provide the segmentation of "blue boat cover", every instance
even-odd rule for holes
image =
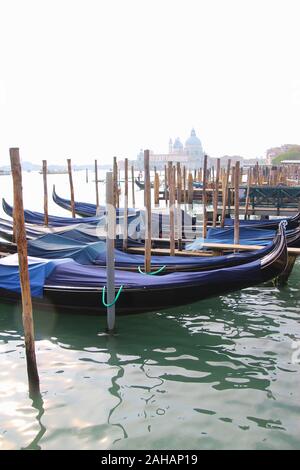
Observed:
[[[37,239],[28,241],[28,252],[30,256],[49,259],[62,258],[70,258],[81,264],[89,265],[94,264],[101,266],[106,266],[106,241],[100,241],[88,244],[59,235],[53,234],[48,234]],[[242,263],[250,262],[257,258],[258,254],[262,256],[271,250],[272,243],[266,247],[266,248],[248,253],[241,253],[208,258],[204,258],[189,256],[151,256],[151,265],[156,267],[181,265],[182,266],[209,266],[211,267],[218,266],[222,263],[232,263],[233,259],[237,259]],[[117,267],[134,267],[143,266],[144,262],[144,255],[132,254],[115,249],[115,263]]]
[[[84,202],[74,201],[75,208],[75,212],[82,213],[86,217],[96,217],[96,204]],[[67,199],[60,197],[56,193],[54,188],[52,195],[54,202],[68,210],[72,209],[71,208],[71,201]],[[105,215],[106,210],[105,206],[98,206],[98,212],[97,216],[101,216]],[[118,216],[124,215],[124,209],[119,207],[116,211]],[[135,215],[136,210],[132,208],[128,208],[128,215]]]
[[[28,265],[30,281],[31,293],[33,297],[42,297],[45,280],[60,263],[66,263],[66,260],[52,260],[54,261],[28,257]],[[14,254],[0,260],[0,288],[20,293],[21,291],[19,272],[18,255]]]
[[[138,273],[125,271],[115,271],[115,284],[117,288],[122,285],[126,288],[156,288],[184,286],[195,286],[199,287],[208,283],[232,285],[237,281],[242,282],[253,284],[262,282],[260,259],[246,264],[229,268],[216,269],[211,271],[193,272],[177,272],[160,276],[152,276],[142,275]],[[57,265],[45,282],[47,286],[98,287],[106,286],[106,269],[93,266],[84,266],[77,263],[73,260],[69,260],[64,263]]]
[[[247,219],[248,220],[240,219],[239,222],[240,226],[254,226],[258,228],[259,228],[260,225],[267,226],[267,225],[274,226],[274,223],[279,223],[284,220],[288,222],[290,218],[280,218],[276,219],[265,219],[261,220]],[[233,226],[234,224],[234,219],[229,217],[228,216],[225,220],[224,225],[227,226]]]
[[[86,223],[96,225],[104,225],[106,221],[106,217],[103,215],[99,217],[81,217],[79,218],[65,217],[49,215],[48,218],[49,222],[49,226],[57,227],[81,223],[79,224]],[[36,211],[24,210],[25,223],[44,225],[44,214]],[[4,212],[11,217],[13,216],[13,207],[8,204],[3,198],[2,200],[2,204]],[[129,222],[135,219],[138,214],[129,215],[128,220]],[[117,215],[117,223],[119,223],[119,218]]]
[[[121,285],[128,289],[133,288],[145,289],[182,287],[186,286],[205,287],[208,283],[219,284],[223,287],[232,285],[236,282],[248,284],[253,284],[262,282],[260,259],[243,265],[227,268],[218,269],[210,271],[194,272],[177,272],[160,276],[149,276],[126,271],[115,271],[115,284],[118,289]],[[100,288],[106,285],[107,280],[106,269],[101,267],[91,266],[84,266],[71,259],[46,261],[38,258],[29,258],[29,273],[31,288],[31,292],[34,297],[41,297],[43,294],[43,287],[47,286],[51,287],[83,287]],[[19,269],[18,266],[17,255],[11,255],[0,261],[0,288],[20,293]]]

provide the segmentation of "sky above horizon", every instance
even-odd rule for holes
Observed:
[[[134,159],[142,147],[160,153],[168,152],[168,139],[179,137],[184,142],[193,127],[209,156],[238,155],[251,158],[264,156],[267,148],[287,143],[300,143],[299,128],[300,91],[299,30],[299,0],[34,0],[0,0],[0,166],[9,163],[9,147],[20,147],[21,159],[38,163],[45,158],[51,163],[63,164],[68,156],[75,163],[91,163],[95,157],[101,163],[110,163],[113,157]]]

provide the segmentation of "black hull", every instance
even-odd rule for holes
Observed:
[[[137,179],[135,179],[135,183],[139,188],[139,189],[143,190],[145,189],[145,185],[144,182],[142,182]],[[150,184],[151,188],[154,188],[154,185],[152,181]]]
[[[118,300],[116,308],[118,314],[142,313],[152,311],[160,311],[177,306],[189,304],[214,296],[221,295],[265,282],[277,277],[287,268],[287,253],[286,242],[283,229],[281,225],[274,250],[260,260],[260,268],[256,267],[255,276],[249,276],[248,271],[252,269],[249,264],[244,264],[232,278],[228,274],[230,270],[218,270],[218,280],[213,281],[212,277],[208,275],[205,279],[198,282],[194,280],[187,284],[182,285],[162,285],[158,288],[145,287],[133,288],[124,288]],[[33,303],[39,307],[46,307],[56,311],[67,311],[74,313],[101,315],[106,314],[106,309],[102,303],[102,287],[79,287],[45,286],[43,299],[33,299]],[[0,293],[2,301],[17,303],[21,297],[17,294],[1,288]]]

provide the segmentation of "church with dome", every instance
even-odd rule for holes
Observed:
[[[204,154],[201,141],[196,134],[195,129],[192,129],[190,135],[183,145],[179,137],[175,138],[174,141],[170,138],[169,143],[168,153],[162,154],[157,154],[151,151],[150,152],[150,166],[152,170],[155,166],[159,170],[163,170],[165,165],[172,161],[174,163],[180,162],[181,165],[191,170],[201,168],[203,165],[203,160]],[[143,170],[143,149],[141,149],[137,159],[139,169]]]

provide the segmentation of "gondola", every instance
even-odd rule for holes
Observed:
[[[209,228],[207,232],[207,236],[205,240],[202,238],[197,238],[192,242],[186,244],[185,249],[188,251],[196,251],[201,250],[204,242],[215,244],[234,244],[234,228],[228,227],[223,228],[217,227],[215,228]],[[275,237],[275,230],[266,230],[258,229],[255,227],[247,227],[241,226],[239,233],[240,245],[256,245],[265,246]],[[287,246],[296,248],[300,247],[300,225],[297,228],[286,231]],[[286,224],[285,221],[281,222]]]
[[[47,234],[35,240],[28,240],[28,255],[31,256],[45,259],[70,258],[83,265],[94,265],[106,267],[106,243],[104,240],[87,244],[83,242],[73,240],[65,236],[54,234]],[[239,265],[254,261],[271,252],[276,245],[276,239],[264,248],[250,252],[244,252],[222,256],[201,257],[197,256],[151,256],[151,274],[165,274],[166,272],[185,271],[195,271],[217,269]],[[136,272],[143,272],[144,259],[144,255],[132,254],[122,251],[116,248],[114,254],[116,268]],[[8,243],[7,248],[10,253],[16,251],[16,246]],[[2,246],[2,252],[5,251],[5,246]]]
[[[100,216],[80,218],[64,217],[60,216],[48,215],[48,225],[52,227],[57,227],[69,225],[83,224],[84,223],[94,225],[105,224],[106,219],[104,214]],[[24,210],[25,222],[32,224],[44,225],[44,214],[36,211]],[[2,202],[2,206],[5,213],[11,217],[13,217],[13,207],[8,204],[3,197]],[[139,215],[139,212],[134,212],[134,214],[129,214],[128,219],[129,223]],[[116,224],[123,220],[123,216],[118,214],[117,211]]]
[[[101,216],[105,215],[105,210],[106,212],[105,206],[99,206],[97,212],[96,204],[83,202],[79,202],[75,201],[74,204],[74,209],[76,214],[82,217],[92,217]],[[55,186],[53,186],[53,190],[52,195],[53,201],[59,206],[71,212],[72,211],[71,202],[70,200],[62,198],[58,196],[55,190]],[[116,210],[117,216],[124,216],[124,209],[118,208]],[[127,213],[131,216],[136,215],[136,209],[129,208]]]
[[[289,230],[298,227],[300,223],[300,211],[295,216],[291,217],[274,219],[252,220],[239,220],[240,226],[252,228],[264,229],[269,230],[277,230],[278,226],[281,221],[287,221],[287,230]],[[232,227],[234,224],[234,219],[227,217],[224,222],[225,227]]]
[[[135,183],[139,188],[139,189],[143,190],[145,189],[145,185],[144,181],[140,180],[137,178],[135,178]],[[154,183],[152,182],[150,182],[150,187],[153,188],[154,188]]]
[[[140,313],[150,311],[161,311],[168,308],[192,303],[205,298],[217,295],[222,295],[232,291],[259,284],[277,277],[285,270],[287,263],[287,249],[283,224],[280,224],[275,246],[272,252],[255,261],[238,266],[199,272],[177,272],[160,276],[150,276],[116,270],[115,275],[116,297],[119,292],[116,304],[117,314]],[[29,264],[30,278],[32,283],[31,288],[34,302],[37,306],[50,308],[56,311],[60,310],[74,313],[78,312],[88,314],[105,314],[106,308],[103,303],[103,295],[107,280],[106,269],[93,266],[83,266],[73,260],[64,260],[42,261],[38,259],[30,259]],[[0,294],[3,301],[16,302],[20,295],[19,275],[16,255],[11,255],[14,259],[0,261]]]

